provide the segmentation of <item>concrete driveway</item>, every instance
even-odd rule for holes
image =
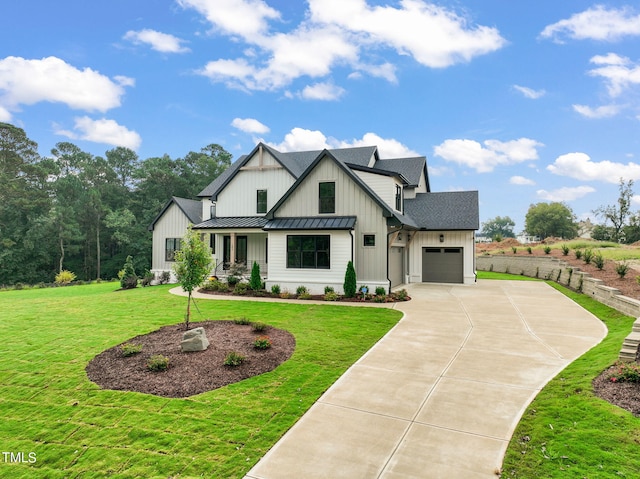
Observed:
[[[413,300],[395,306],[406,315],[393,329],[340,378],[261,460],[247,475],[245,479],[319,478],[323,479],[495,478],[513,431],[525,409],[544,385],[566,366],[599,342],[606,334],[606,328],[598,319],[543,282],[499,281],[482,280],[474,285],[413,284],[407,288]]]

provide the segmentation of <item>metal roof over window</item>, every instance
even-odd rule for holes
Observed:
[[[263,230],[350,230],[354,228],[357,218],[354,216],[341,216],[337,217],[304,217],[282,218],[275,218],[271,220],[264,226]]]

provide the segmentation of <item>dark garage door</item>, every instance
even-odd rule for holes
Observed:
[[[423,248],[422,267],[422,282],[428,282],[451,283],[463,283],[463,248],[441,248],[428,247]]]

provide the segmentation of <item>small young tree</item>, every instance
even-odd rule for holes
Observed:
[[[174,270],[178,282],[188,294],[188,300],[185,318],[185,329],[189,329],[191,310],[192,294],[194,289],[201,285],[209,274],[212,266],[212,257],[209,248],[201,239],[197,233],[193,231],[190,225],[185,236],[181,241],[180,250],[175,252],[175,261]]]
[[[257,262],[253,262],[249,284],[250,288],[254,291],[259,291],[262,287],[262,282],[260,270],[260,267]]]
[[[138,278],[135,272],[135,270],[132,257],[129,255],[126,259],[123,269],[121,272],[120,278],[121,288],[124,289],[129,289],[136,288],[138,283]]]
[[[355,297],[357,286],[357,281],[356,274],[352,261],[348,261],[343,288],[345,297],[350,298]]]

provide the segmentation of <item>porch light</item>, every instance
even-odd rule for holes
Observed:
[[[444,234],[440,234],[439,236],[439,240],[442,244],[444,241]]]

